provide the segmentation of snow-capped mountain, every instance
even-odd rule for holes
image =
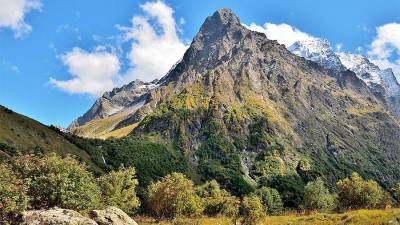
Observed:
[[[347,69],[352,71],[356,74],[358,78],[365,82],[372,92],[385,98],[390,107],[396,114],[400,115],[400,86],[392,70],[390,69],[381,70],[378,66],[373,63],[366,57],[362,55],[345,52],[335,52],[327,40],[319,38],[311,38],[309,39],[295,42],[288,50],[299,56],[315,62],[324,67],[330,69],[341,70],[345,70]]]
[[[366,57],[361,55],[349,53],[347,52],[338,52],[340,53],[336,53],[336,54],[339,58],[342,64],[348,69],[356,73],[357,76],[361,79],[369,86],[373,84],[382,84],[382,79],[380,75],[381,71],[378,66],[377,66],[369,61]]]
[[[296,42],[287,49],[297,55],[303,57],[307,59],[315,62],[327,68],[337,70],[342,70],[342,65],[339,58],[335,53],[332,48],[328,40],[324,39],[316,38],[312,38]]]

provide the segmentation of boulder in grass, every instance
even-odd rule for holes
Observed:
[[[120,209],[116,207],[109,207],[103,210],[93,210],[91,213],[91,218],[95,221],[100,225],[138,225],[133,219]]]
[[[23,213],[22,224],[25,225],[97,225],[97,223],[90,219],[83,216],[76,211],[58,208],[53,208],[45,210],[37,210],[27,211]]]

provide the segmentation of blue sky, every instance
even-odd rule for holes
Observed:
[[[284,0],[274,1],[165,1],[161,2],[149,1],[119,0],[112,1],[108,0],[0,0],[0,85],[0,104],[47,124],[54,124],[66,126],[74,119],[83,114],[103,91],[138,78],[150,80],[161,76],[183,53],[206,17],[219,8],[228,7],[236,13],[244,24],[253,24],[263,28],[265,23],[275,24],[278,34],[286,35],[279,25],[283,23],[290,25],[293,33],[303,32],[309,35],[328,39],[334,48],[341,46],[341,51],[350,51],[364,54],[380,62],[382,66],[399,67],[400,37],[396,36],[400,33],[400,0],[377,1],[359,0],[319,1],[315,0],[293,1]],[[148,24],[152,30],[144,29]],[[135,24],[131,24],[134,17]]]

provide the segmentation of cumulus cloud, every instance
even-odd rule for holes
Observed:
[[[283,44],[287,47],[289,47],[297,41],[301,41],[306,40],[313,39],[314,37],[290,25],[284,23],[280,24],[266,23],[263,25],[258,25],[254,23],[249,24],[251,25],[245,25],[248,29],[260,32],[266,34],[267,38],[271,40],[277,40],[279,44]]]
[[[29,33],[32,29],[31,25],[30,25],[25,22],[25,18],[26,14],[33,10],[40,10],[41,6],[41,0],[0,0],[0,28],[7,28],[12,29],[15,33],[15,37],[17,38],[21,37],[25,34]]]
[[[371,44],[368,54],[372,61],[378,65],[381,69],[392,68],[399,80],[400,77],[400,23],[389,23],[376,28],[377,35]]]
[[[84,93],[96,96],[100,96],[104,92],[109,90],[116,86],[129,82],[135,79],[140,79],[144,81],[150,81],[164,76],[175,63],[181,59],[188,46],[178,37],[177,28],[177,24],[173,16],[173,10],[162,1],[148,2],[140,6],[145,15],[138,16],[134,16],[131,21],[133,26],[127,27],[118,26],[116,27],[124,33],[121,37],[122,41],[130,43],[130,50],[126,55],[128,63],[126,71],[120,71],[123,60],[118,58],[122,52],[120,40],[118,40],[117,46],[97,47],[95,51],[89,52],[76,48],[60,57],[62,61],[69,69],[72,79],[64,81],[60,81],[50,77],[50,84],[62,90],[72,93]],[[93,37],[95,41],[99,42],[103,39],[97,35]]]
[[[131,21],[133,27],[123,28],[126,32],[125,39],[132,42],[130,51],[127,56],[130,62],[131,67],[124,75],[125,81],[130,81],[134,79],[140,79],[145,81],[149,81],[158,78],[160,78],[167,73],[174,64],[181,59],[188,46],[179,38],[177,31],[177,25],[173,15],[173,9],[161,1],[148,2],[140,6],[146,15],[140,16],[134,16]]]
[[[119,78],[118,73],[120,69],[120,63],[118,58],[115,54],[108,52],[102,47],[98,47],[94,52],[88,52],[79,48],[75,48],[71,51],[65,54],[60,57],[63,63],[68,67],[69,73],[73,76],[72,79],[64,81],[60,81],[50,77],[50,83],[54,86],[70,93],[89,94],[95,96],[99,96],[105,92],[110,90],[114,87],[116,82]]]

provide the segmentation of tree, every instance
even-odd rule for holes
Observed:
[[[400,183],[398,183],[394,186],[393,191],[396,198],[398,206],[400,203]]]
[[[6,224],[10,221],[15,220],[18,215],[27,208],[28,204],[27,187],[25,186],[23,181],[19,179],[9,166],[4,164],[0,164],[0,224]]]
[[[25,180],[28,184],[28,194],[31,199],[30,203],[35,208],[47,208],[56,206],[64,208],[86,212],[99,206],[100,191],[92,174],[88,172],[86,166],[69,156],[62,158],[55,154],[51,154],[40,158],[33,156],[22,156],[13,161],[14,170],[20,174],[21,178]]]
[[[139,200],[136,194],[136,189],[138,185],[138,181],[136,178],[136,170],[132,167],[127,168],[123,168],[118,171],[113,171],[109,173],[98,178],[98,183],[102,193],[102,198],[104,205],[110,206],[114,206],[118,207],[124,211],[129,214],[133,214],[140,204]]]
[[[335,206],[335,200],[336,200],[334,195],[330,194],[329,190],[325,187],[323,180],[319,178],[315,181],[310,182],[305,186],[303,203],[305,208],[309,210],[316,210],[327,211],[333,209]]]
[[[365,181],[363,193],[363,201],[365,205],[365,207],[370,208],[384,208],[392,203],[389,196],[377,182],[372,180],[367,180],[369,181]]]
[[[208,181],[204,184],[196,188],[197,195],[202,198],[204,205],[204,211],[207,215],[211,216],[220,215],[218,214],[224,215],[230,217],[236,217],[239,213],[240,201],[237,197],[230,195],[230,193],[225,190],[221,189],[217,181],[213,180],[212,181]]]
[[[203,210],[202,202],[198,195],[196,194],[194,189],[193,182],[180,173],[173,173],[166,176],[159,181],[151,184],[148,189],[148,208],[155,216],[160,217],[165,217],[170,218],[183,215],[186,216],[190,216],[200,214]]]
[[[251,225],[260,224],[261,220],[265,217],[265,214],[263,206],[260,198],[253,194],[249,196],[245,196],[242,201],[242,205],[243,223],[245,225]]]
[[[255,195],[257,195],[260,199],[264,208],[264,211],[268,214],[275,215],[280,213],[283,209],[283,203],[280,195],[278,191],[275,189],[267,187],[263,187],[255,191]]]
[[[350,177],[341,180],[337,182],[338,192],[338,199],[341,208],[346,209],[371,208],[382,208],[390,204],[390,200],[387,194],[378,183],[372,180],[365,181],[360,175],[354,172]]]

